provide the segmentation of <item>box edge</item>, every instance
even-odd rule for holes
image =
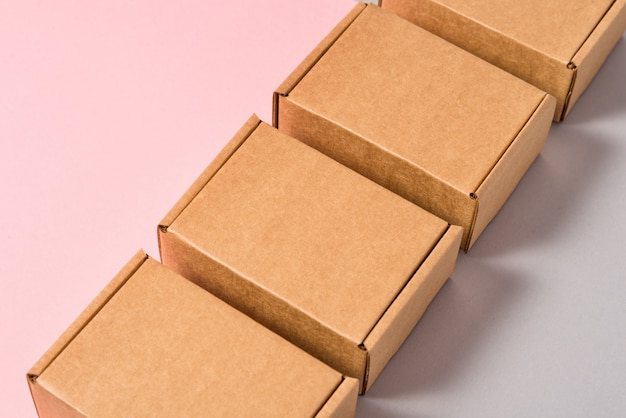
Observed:
[[[370,356],[367,385],[364,392],[369,390],[388,362],[397,351],[419,321],[429,305],[454,270],[462,236],[462,227],[450,224],[448,230],[441,238],[430,254],[391,305],[364,341],[364,345],[367,349]],[[388,339],[391,334],[394,340],[390,343]],[[428,287],[422,292],[418,291],[422,287]],[[423,298],[423,292],[427,292],[427,296]],[[388,340],[384,345],[382,340]]]
[[[48,367],[82,330],[123,286],[141,267],[150,257],[143,250],[139,250],[114,277],[98,294],[42,356],[31,368],[26,375],[36,409],[40,410],[37,405],[38,404],[33,388],[36,385],[57,399],[56,395],[50,392],[38,384],[38,379],[45,371]]]
[[[502,155],[477,189],[475,193],[479,207],[468,244],[467,251],[471,248],[481,234],[505,203],[513,192],[543,148],[553,121],[552,117],[556,103],[556,99],[545,92],[543,98]],[[532,136],[533,141],[523,141],[524,136]],[[501,190],[499,193],[495,193],[494,189]]]
[[[326,402],[324,404],[315,416],[315,418],[332,418],[353,417],[355,413],[358,394],[359,384],[358,379],[349,377],[343,377],[343,380]]]
[[[571,60],[571,64],[577,72],[576,78],[572,84],[569,94],[570,96],[565,106],[561,115],[560,120],[564,120],[571,110],[574,105],[582,95],[604,63],[626,30],[626,0],[616,0],[605,14],[601,20]]]

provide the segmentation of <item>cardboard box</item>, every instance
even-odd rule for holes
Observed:
[[[375,5],[359,3],[278,88],[274,95],[274,126],[453,224],[465,228],[461,247],[467,251],[507,199],[542,148],[551,124],[556,99],[531,85]]]
[[[451,273],[457,257],[462,228],[453,226],[311,148],[252,117],[241,129],[163,220],[158,230],[162,262],[346,375],[361,379],[361,393],[369,388],[382,369],[410,332],[430,302]]]
[[[147,256],[139,251],[29,372],[28,381],[39,417],[101,417],[148,416],[179,417],[226,416],[253,416],[354,417],[358,387],[357,379],[347,378]]]
[[[378,0],[381,6],[523,79],[556,97],[557,101],[554,120],[563,120],[588,85],[626,29],[626,0],[535,0],[529,1],[507,0],[475,1],[451,0]]]

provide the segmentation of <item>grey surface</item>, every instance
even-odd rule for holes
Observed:
[[[367,394],[359,398],[356,417],[626,417],[626,205],[626,40],[623,36],[605,64],[564,122],[553,124],[544,149],[503,208],[468,254],[460,254],[456,269],[412,333]]]

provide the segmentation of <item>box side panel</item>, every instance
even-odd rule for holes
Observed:
[[[278,115],[280,130],[314,148],[364,176],[454,225],[458,225],[464,228],[463,243],[468,242],[469,233],[473,224],[476,207],[476,201],[469,194],[473,191],[463,192],[438,179],[414,164],[391,153],[370,141],[354,133],[347,127],[340,126],[319,115],[301,107],[287,96],[282,96]]]
[[[366,390],[369,389],[388,362],[408,336],[440,289],[451,274],[455,266],[462,234],[461,227],[451,225],[449,229],[388,310],[364,342],[370,354],[370,360],[369,373]]]
[[[215,158],[177,202],[159,224],[159,228],[168,227],[195,196],[250,135],[258,126],[261,122],[257,116],[253,115],[248,120],[218,154]]]
[[[568,62],[562,62],[539,51],[531,48],[506,35],[458,13],[432,0],[384,0],[381,6],[483,59],[547,92],[558,99],[553,119],[559,121],[575,74],[568,66]]]
[[[359,383],[357,379],[349,378],[344,378],[344,379],[337,389],[315,416],[317,418],[347,418],[354,417],[356,410],[356,405],[359,387]]]
[[[143,263],[147,260],[148,256],[141,249],[133,257],[123,268],[96,297],[78,317],[53,344],[48,350],[37,362],[28,373],[31,379],[35,378],[43,373],[46,368],[71,341],[123,285]]]
[[[266,289],[262,288],[191,244],[171,229],[165,231],[160,229],[161,257],[163,264],[216,296],[237,309],[345,375],[363,380],[366,360],[366,352],[359,348],[358,343],[350,340],[329,329]]]
[[[555,104],[555,99],[547,94],[543,100],[502,157],[486,178],[477,191],[479,206],[473,233],[470,239],[468,249],[473,245],[480,234],[501,208],[538,155],[543,147],[551,125],[553,112]]]
[[[309,54],[296,68],[280,85],[275,91],[273,97],[273,126],[278,128],[278,116],[279,97],[282,95],[287,95],[325,53],[341,35],[367,6],[366,4],[359,2],[338,24]]]
[[[577,66],[577,75],[576,79],[568,106],[564,111],[563,118],[567,115],[572,107],[590,83],[595,75],[606,60],[611,51],[619,40],[626,29],[626,0],[617,0],[613,5],[581,48],[574,57],[572,61]]]
[[[36,378],[31,378],[29,381],[30,392],[36,407],[37,413],[40,418],[82,418],[87,417],[51,393],[45,388],[38,384]]]

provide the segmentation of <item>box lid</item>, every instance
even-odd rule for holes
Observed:
[[[373,5],[368,5],[332,45],[288,93],[289,100],[312,112],[317,113],[395,155],[420,167],[442,181],[469,195],[476,190],[515,138],[545,96],[544,92],[410,23]]]
[[[523,1],[507,0],[486,1],[482,0],[433,0],[441,5],[468,17],[508,37],[513,38],[533,49],[537,50],[566,64],[570,62],[572,58],[583,44],[615,0],[527,0]]]
[[[189,202],[168,228],[208,255],[237,272],[239,276],[254,283],[338,334],[360,344],[448,228],[447,223],[311,148],[261,122],[231,156]]]
[[[76,335],[64,335],[65,340],[55,346],[31,372],[36,383],[86,416],[205,416],[209,413],[216,416],[244,416],[253,411],[255,416],[310,416],[316,413],[342,384],[343,380],[340,374],[190,282],[148,257],[115,292],[103,298],[106,303],[97,307],[90,306],[87,323],[73,325]]]

